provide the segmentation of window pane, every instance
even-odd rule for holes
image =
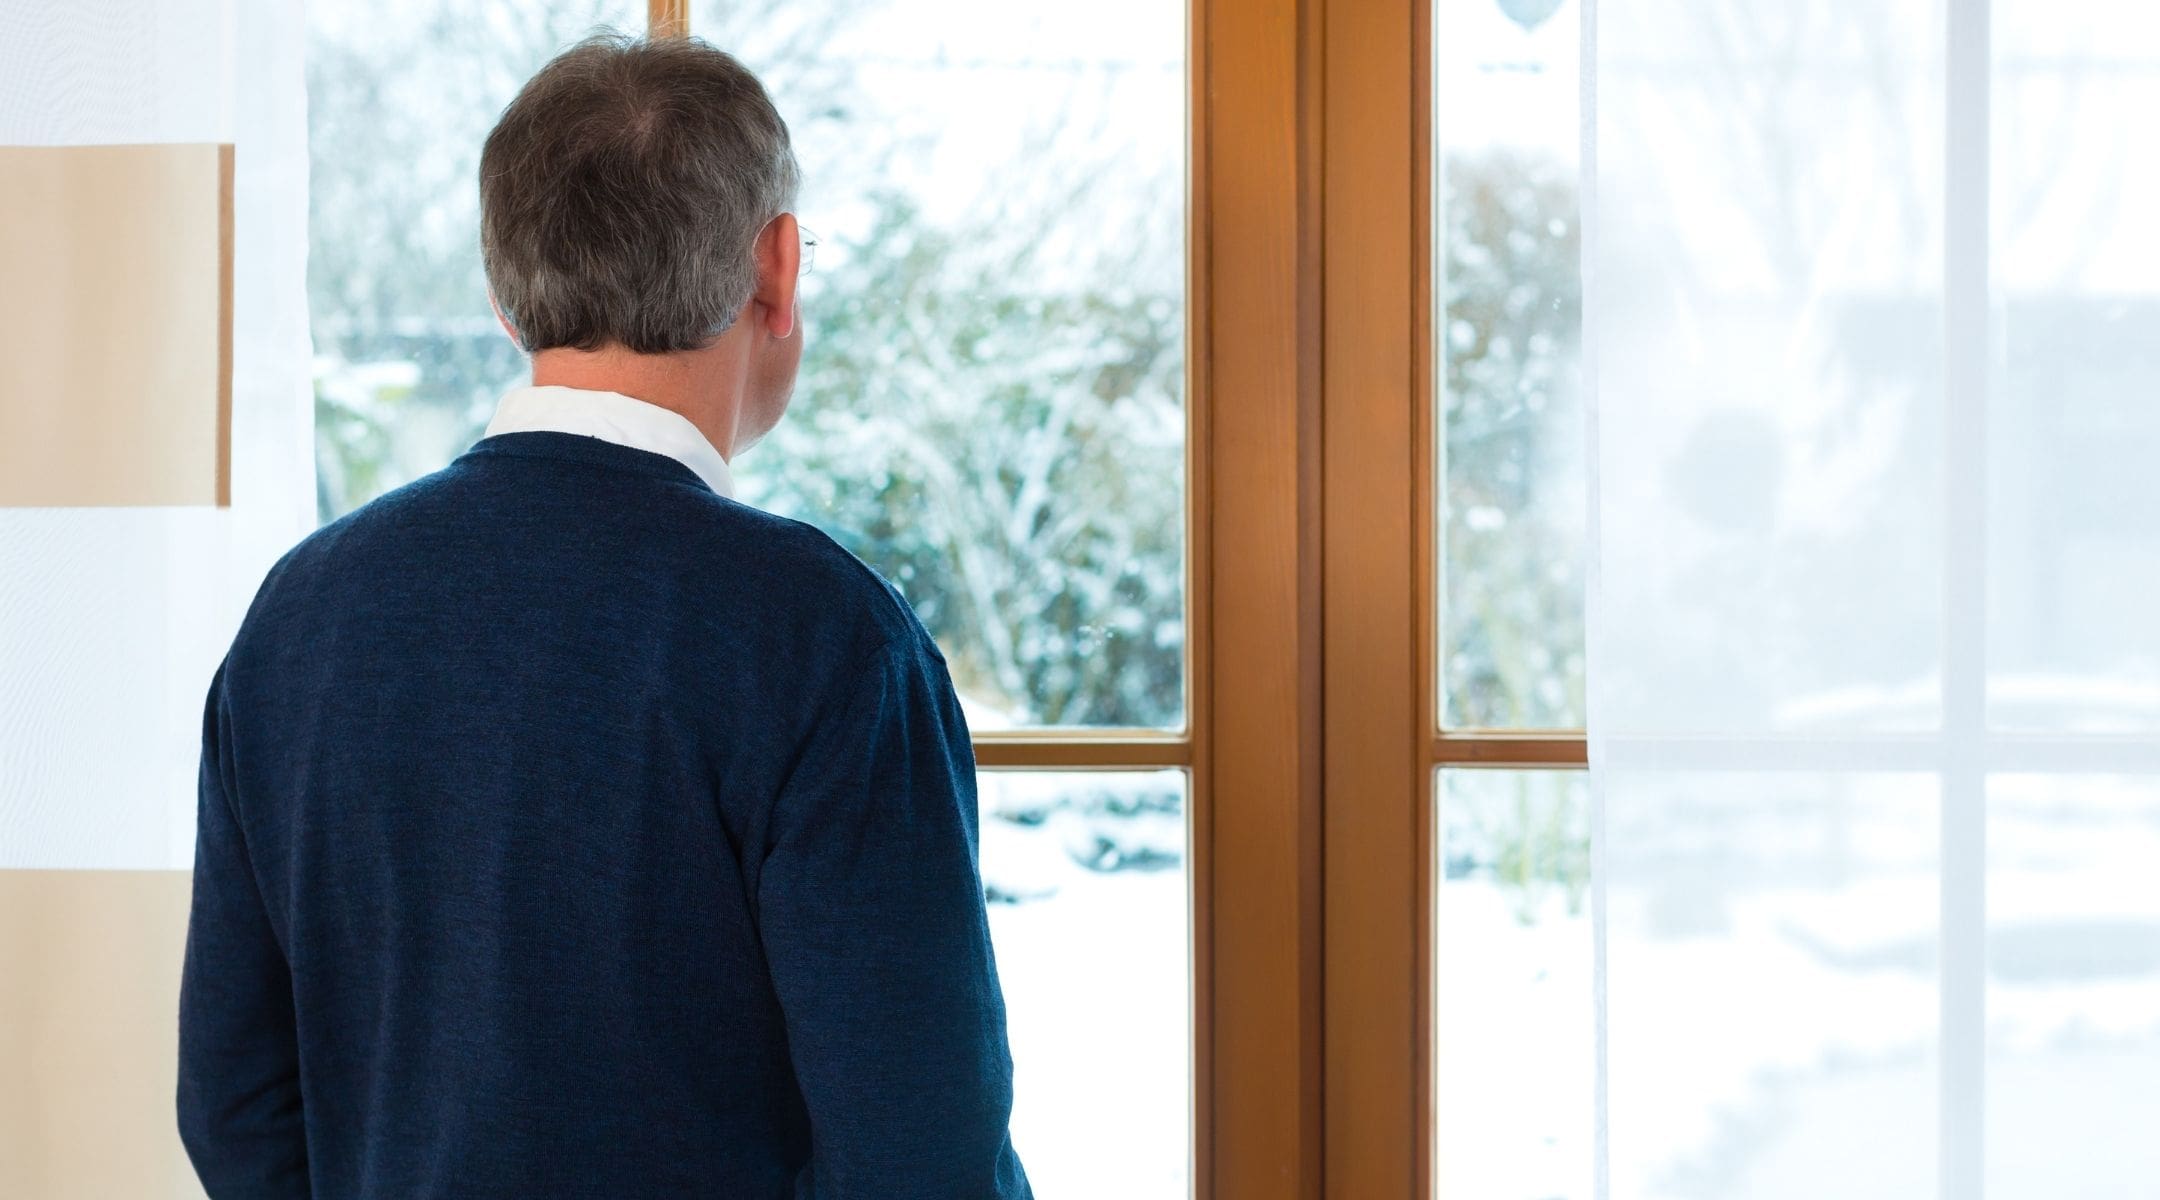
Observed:
[[[1577,110],[1580,16],[1575,0],[1434,0],[1439,272],[1440,452],[1439,488],[1442,722],[1449,727],[1577,728],[1583,725],[1583,559],[1584,470],[1579,386],[1580,305]]]
[[[1184,773],[983,773],[981,858],[998,969],[1006,997],[1015,1073],[1014,1141],[1032,1181],[1041,1196],[1116,1197],[1125,1200],[1184,1200],[1190,1168],[1189,953]]]
[[[1175,726],[1183,722],[1184,6],[1145,0],[949,4],[944,0],[732,0],[695,5],[692,31],[743,57],[766,81],[792,130],[805,173],[801,218],[822,239],[803,296],[808,346],[792,412],[766,444],[743,456],[736,474],[750,503],[818,524],[898,583],[944,648],[976,729],[1030,725]]]
[[[2000,300],[2001,371],[1989,424],[1989,709],[1996,728],[2089,732],[2160,732],[2160,623],[2153,620],[2153,597],[2160,594],[2160,540],[2152,533],[2160,505],[2160,411],[2154,392],[2160,371],[2160,167],[2147,122],[2127,115],[2160,111],[2160,25],[2147,8],[2102,0],[1997,0],[1994,74],[1994,273]]]
[[[307,72],[310,170],[309,297],[314,341],[318,512],[325,521],[448,463],[479,437],[501,393],[528,380],[526,359],[502,332],[490,308],[479,255],[477,164],[484,136],[522,83],[555,52],[602,24],[641,32],[647,5],[637,0],[403,0],[386,11],[375,5],[310,4]]]
[[[2160,859],[2160,777],[2008,775],[1991,779],[1988,790],[1987,1195],[1993,1200],[2052,1200],[2056,1197],[2126,1195],[2160,1176],[2160,1043],[2160,888],[2153,883],[2152,864]]]
[[[1609,771],[1605,773],[1608,1053],[1612,1196],[1688,1200],[1906,1199],[1936,1194],[1940,911],[1938,783],[1929,775]]]
[[[1590,1195],[1594,1080],[1593,941],[1589,900],[1589,817],[1584,772],[1450,769],[1439,771],[1440,872],[1435,919],[1435,1026],[1436,1194],[1440,1200],[1585,1200]]]
[[[1599,513],[1599,733],[1885,732],[1933,729],[1939,722],[1944,594],[1944,20],[1941,0],[1823,0],[1805,5],[1613,4],[1600,9],[1598,32],[1596,286]]]

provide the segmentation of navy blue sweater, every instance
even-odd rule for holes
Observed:
[[[179,1128],[213,1199],[498,1197],[963,1200],[1031,1194],[1008,1137],[1011,1066],[979,875],[972,751],[942,657],[897,591],[818,531],[717,496],[686,467],[663,456],[565,433],[519,432],[484,439],[450,466],[316,532],[271,570],[211,687],[205,718],[194,889],[180,1010]]]

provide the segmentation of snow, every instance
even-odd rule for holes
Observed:
[[[1468,1200],[1568,1200],[1588,1196],[1594,1068],[1591,979],[1591,934],[1588,914],[1569,915],[1563,897],[1554,895],[1527,925],[1518,923],[1507,891],[1489,880],[1446,880],[1440,891],[1436,923],[1435,1113],[1438,1132],[1435,1176],[1438,1196]]]
[[[1134,1200],[1182,1200],[1187,1191],[1189,1155],[1188,947],[1184,874],[1180,872],[1107,874],[1088,884],[1066,887],[1052,900],[993,907],[990,919],[1007,1000],[1015,1069],[1014,1140],[1040,1198],[1130,1197]]]
[[[1123,792],[1133,783],[1160,790],[1158,777],[991,773],[983,777],[982,865],[987,886],[1020,900],[989,905],[992,936],[1006,1002],[1015,1074],[1013,1141],[1041,1200],[1183,1200],[1188,1190],[1190,1130],[1189,979],[1190,943],[1182,811],[1121,816],[1057,809],[1041,824],[1026,825],[995,814],[1057,801],[1080,786]],[[1177,867],[1095,871],[1074,859],[1098,834],[1176,853]]]
[[[1682,820],[1665,828],[1626,826],[1637,853],[1610,879],[1613,1197],[1772,1200],[1927,1196],[1935,1192],[1939,998],[1936,950],[1941,895],[1932,849],[1933,789],[1909,780],[1847,810],[1850,839],[1815,867],[1789,846],[1774,877],[1745,867],[1762,838],[1806,848],[1838,807],[1789,806],[1773,825]],[[1170,1200],[1188,1195],[1190,939],[1182,805],[1133,806],[1184,794],[1181,775],[987,772],[983,777],[982,859],[990,912],[1015,1061],[1014,1139],[1040,1196]],[[2160,892],[2148,870],[2160,857],[2160,794],[2149,779],[2001,775],[1990,782],[1989,1179],[1991,1198],[2135,1197],[2127,1182],[2160,1178],[2160,1080]],[[1441,882],[1436,909],[1436,1181],[1439,1200],[1588,1200],[1591,1194],[1595,1045],[1590,914],[1548,881],[1534,902],[1480,870]],[[1176,865],[1103,871],[1085,865],[1102,837]]]
[[[1651,870],[1609,881],[1612,1196],[1777,1200],[1837,1196],[1905,1200],[1935,1192],[1940,1000],[1936,944],[1941,885],[1931,862],[1886,855],[1795,879],[1692,873],[1746,849],[1709,840]],[[2160,858],[2160,794],[2152,780],[1999,776],[1990,785],[1988,1044],[1990,1197],[2160,1196],[2160,998],[2160,894],[2149,865]],[[1441,1200],[1585,1200],[1591,1193],[1594,1044],[1591,920],[1556,893],[1518,922],[1514,892],[1476,875],[1444,881],[1438,898],[1437,1175]],[[1861,842],[1878,848],[1897,839],[1875,826]],[[1687,838],[1680,829],[1635,837]]]

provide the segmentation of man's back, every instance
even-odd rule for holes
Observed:
[[[1028,1194],[1008,1139],[1010,1065],[975,860],[974,795],[968,737],[937,650],[892,588],[818,532],[723,499],[673,459],[568,433],[526,432],[488,438],[451,466],[320,531],[273,569],[212,688],[183,1021],[181,1123],[212,1196],[1005,1197]]]

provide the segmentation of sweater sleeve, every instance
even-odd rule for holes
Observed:
[[[791,1057],[811,1122],[811,1159],[796,1184],[795,1200],[1017,1200],[1032,1194],[1010,1140],[1011,1063],[977,860],[977,810],[971,744],[941,657],[905,636],[872,655],[823,715],[775,802],[758,888],[759,926],[786,1023]]]
[[[231,797],[223,667],[212,682],[205,718],[198,792],[197,841],[181,992],[177,1109],[181,1137],[210,1200],[263,1200],[307,1197],[310,1191],[303,1124],[295,1019],[289,970],[265,909]]]

